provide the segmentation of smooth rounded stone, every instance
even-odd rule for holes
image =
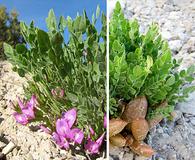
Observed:
[[[195,100],[195,92],[194,92],[190,94],[188,98],[187,98],[185,102],[182,102],[176,105],[178,106],[176,108],[182,112],[185,113],[193,115],[195,115],[195,106],[194,108]]]

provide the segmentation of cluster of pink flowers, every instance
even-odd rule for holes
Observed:
[[[99,150],[102,144],[105,134],[105,131],[97,140],[93,141],[92,139],[95,134],[94,130],[90,127],[89,129],[91,134],[89,136],[88,134],[87,143],[85,145],[85,149],[91,154],[95,154],[99,153]]]
[[[72,109],[62,114],[62,117],[56,121],[56,132],[53,133],[52,136],[54,140],[59,146],[61,148],[68,149],[69,147],[69,143],[72,142],[77,144],[81,144],[84,137],[84,135],[83,131],[78,128],[72,128],[76,120],[77,113],[75,108]]]
[[[63,112],[61,117],[56,121],[56,128],[54,132],[52,134],[52,131],[48,128],[43,125],[39,125],[40,129],[49,134],[51,134],[53,139],[59,147],[65,149],[69,149],[71,143],[72,144],[80,144],[83,142],[84,136],[84,132],[80,129],[75,127],[75,125],[77,117],[77,112],[76,108],[72,108],[66,112]],[[21,108],[21,113],[15,112],[14,111],[13,115],[18,123],[25,125],[35,118],[35,109],[37,104],[37,100],[35,95],[32,95],[31,99],[25,103],[24,104],[18,96],[18,103],[20,110]],[[84,146],[87,152],[91,154],[96,154],[98,153],[104,139],[105,133],[105,131],[98,139],[94,140],[95,133],[93,129],[90,127],[88,127],[90,132],[86,140],[86,144]],[[106,118],[106,114],[104,114],[104,120],[103,124],[106,129],[107,123]],[[62,98],[63,96],[64,92],[60,91]],[[56,96],[58,95],[57,93]]]
[[[34,95],[32,95],[31,99],[24,104],[18,96],[18,104],[21,110],[21,113],[15,112],[14,111],[13,115],[18,123],[23,124],[21,125],[26,125],[29,121],[35,118],[35,108],[37,103],[36,96]]]

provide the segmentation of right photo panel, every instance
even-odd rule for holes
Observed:
[[[195,1],[185,0],[122,0],[118,1],[114,0],[108,0],[109,46],[109,160],[195,160],[195,64]]]

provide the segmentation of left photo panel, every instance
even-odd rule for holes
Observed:
[[[106,159],[107,155],[106,139],[107,129],[107,116],[106,112],[107,108],[106,80],[107,70],[106,56],[107,46],[107,33],[106,0],[82,0],[82,3],[77,0],[56,2],[47,0],[42,1],[24,0],[1,0],[0,5],[0,160],[65,160]]]

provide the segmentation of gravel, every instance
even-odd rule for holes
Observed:
[[[167,40],[174,56],[177,59],[183,58],[183,61],[181,65],[180,69],[184,69],[195,63],[195,0],[138,0],[140,1],[132,0],[119,0],[122,4],[125,16],[129,19],[137,18],[140,24],[140,31],[145,32],[148,26],[153,22],[158,22],[163,38]],[[148,160],[194,160],[195,154],[195,92],[190,95],[190,96],[186,101],[178,104],[174,113],[174,121],[163,120],[157,127],[150,131],[146,140],[146,142],[150,145],[156,150],[156,155]],[[134,155],[128,148],[116,148],[110,150],[110,159],[117,159],[121,160],[125,159],[132,160],[136,160],[141,159],[146,160],[146,158]],[[115,0],[109,0],[109,13],[110,17],[116,2]]]
[[[26,84],[26,79],[18,76],[18,74],[12,71],[12,66],[9,62],[5,61],[0,61],[0,158],[1,160],[5,159],[3,152],[6,156],[6,160],[63,160],[67,159],[82,160],[87,160],[86,156],[80,155],[81,153],[73,153],[75,152],[70,150],[68,151],[59,149],[54,143],[50,135],[40,131],[41,130],[35,131],[31,130],[32,127],[23,126],[17,123],[16,122],[12,115],[13,111],[12,104],[16,104],[16,96],[20,96],[22,97],[24,93],[23,88]],[[104,158],[99,157],[99,160],[103,160]]]

